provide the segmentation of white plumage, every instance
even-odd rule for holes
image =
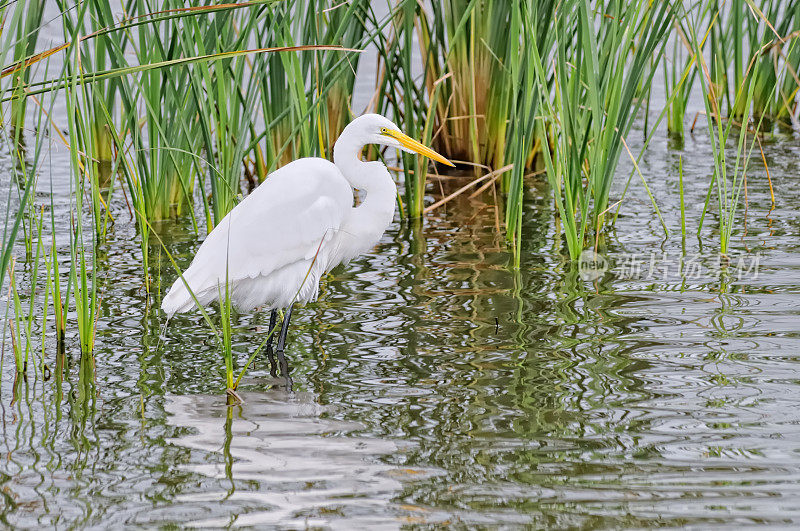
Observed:
[[[395,124],[380,115],[364,115],[351,122],[340,136],[334,149],[334,164],[322,158],[306,158],[295,161],[269,175],[266,180],[229,213],[209,234],[198,250],[189,268],[178,278],[162,301],[162,308],[168,315],[193,309],[196,303],[187,289],[188,285],[201,305],[209,304],[224,294],[227,277],[232,303],[239,311],[247,311],[261,305],[277,309],[317,299],[320,276],[340,263],[345,263],[375,245],[392,220],[396,197],[396,188],[386,167],[378,162],[362,162],[359,156],[365,144],[376,143],[420,153],[445,163],[449,161],[401,133]],[[355,208],[353,204],[353,187],[366,193],[362,203]]]
[[[228,214],[208,236],[199,249],[191,265],[183,275],[201,305],[206,305],[217,299],[221,288],[223,293],[226,274],[230,285],[232,303],[242,312],[263,304],[278,308],[286,308],[297,294],[298,301],[304,302],[315,298],[319,276],[331,267],[334,240],[353,201],[353,195],[349,185],[333,164],[322,159],[301,159],[276,171]],[[161,307],[169,314],[190,310],[196,305],[182,280],[178,279],[164,299]]]

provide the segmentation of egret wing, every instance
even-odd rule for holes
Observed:
[[[352,190],[336,166],[323,159],[300,159],[274,172],[255,190],[229,213],[206,238],[184,276],[192,290],[202,303],[227,280],[232,284],[239,280],[266,277],[283,268],[300,262],[319,261],[324,265],[331,252],[330,246],[352,205]],[[179,278],[161,305],[169,312],[168,306],[179,311],[190,308],[195,304]]]

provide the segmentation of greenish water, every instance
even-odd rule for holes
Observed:
[[[143,288],[140,250],[124,202],[116,207],[116,222],[100,252],[103,299],[95,358],[82,360],[75,336],[70,336],[59,379],[55,345],[49,337],[44,352],[51,378],[33,372],[13,397],[13,359],[6,344],[0,398],[0,489],[3,524],[21,527],[248,526],[368,528],[447,524],[615,528],[661,526],[789,525],[800,520],[800,364],[800,239],[798,139],[784,139],[765,145],[777,203],[771,211],[766,175],[756,159],[748,176],[748,215],[732,242],[731,265],[721,274],[714,245],[715,213],[709,214],[701,240],[694,236],[711,169],[710,150],[701,137],[687,139],[684,149],[657,143],[641,164],[673,235],[667,240],[642,188],[634,181],[611,237],[599,245],[608,271],[587,281],[558,245],[547,187],[533,182],[527,200],[520,271],[510,269],[511,255],[496,229],[490,193],[481,200],[460,199],[426,219],[422,229],[396,222],[374,250],[324,280],[319,301],[295,312],[287,352],[294,372],[292,390],[269,376],[264,358],[242,381],[243,406],[225,407],[222,356],[200,314],[177,316],[165,330],[159,292],[175,278],[155,246],[151,256],[155,295],[148,301]],[[264,312],[236,317],[234,341],[240,367],[260,342],[269,316]],[[55,152],[43,175],[51,174],[59,223],[69,224],[67,153]],[[168,224],[158,230],[185,267],[200,241],[187,228]],[[680,241],[677,156],[684,155],[688,236],[684,252]],[[50,205],[50,180],[43,177],[36,202]],[[21,254],[17,266],[23,286],[32,269]],[[628,177],[623,163],[616,196]]]

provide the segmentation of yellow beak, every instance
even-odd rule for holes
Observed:
[[[408,136],[401,132],[389,129],[381,133],[396,140],[404,147],[414,152],[422,155],[436,161],[452,167],[456,167],[453,163],[433,150]]]

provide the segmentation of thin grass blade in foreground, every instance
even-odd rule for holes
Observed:
[[[115,68],[98,72],[84,73],[74,81],[77,86],[89,84],[105,80],[113,79],[145,71],[195,63],[205,63],[250,54],[305,51],[318,50],[337,50],[355,52],[360,52],[361,50],[346,49],[338,46],[327,46],[303,45],[301,46],[289,46],[266,48],[261,48],[214,53],[198,56],[168,60],[153,64],[129,66],[120,68]],[[36,95],[63,89],[71,81],[55,80],[46,80],[29,84],[32,89],[25,91],[24,96]],[[4,91],[0,103],[24,97]]]

